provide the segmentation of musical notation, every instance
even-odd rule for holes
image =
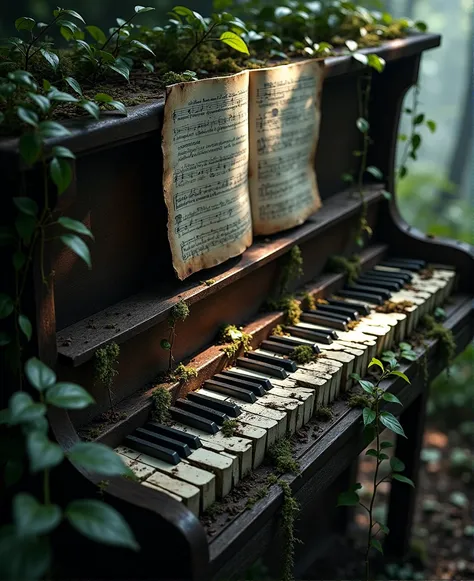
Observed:
[[[196,138],[208,136],[227,131],[231,131],[243,126],[247,128],[248,122],[248,115],[246,109],[227,115],[213,117],[208,115],[205,120],[179,125],[177,123],[173,130],[173,138],[174,142],[189,141],[195,140]]]
[[[307,125],[303,128],[296,128],[272,135],[267,132],[264,136],[257,139],[257,152],[259,155],[290,149],[296,147],[300,147],[304,144],[311,143],[314,135],[314,125]]]

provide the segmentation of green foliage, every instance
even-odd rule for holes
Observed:
[[[302,310],[297,299],[296,299],[291,296],[287,296],[282,299],[278,305],[278,308],[284,312],[285,323],[288,325],[295,325],[300,322],[300,318],[302,314]]]
[[[220,343],[226,345],[220,349],[227,355],[227,357],[230,359],[236,356],[243,351],[246,352],[251,350],[251,344],[252,336],[234,325],[226,325],[220,330],[219,341]]]
[[[185,382],[193,377],[197,377],[197,370],[193,367],[183,365],[181,362],[176,368],[173,375],[177,379],[181,381]]]
[[[348,258],[341,256],[335,255],[330,257],[327,263],[326,268],[329,272],[341,273],[345,275],[349,283],[353,283],[357,279],[360,274],[360,257],[355,255]]]
[[[290,353],[290,358],[298,363],[303,364],[311,362],[315,359],[315,354],[312,347],[308,345],[300,345],[295,347],[295,349]]]
[[[238,420],[233,420],[229,419],[224,421],[221,428],[221,432],[224,436],[225,437],[230,437],[234,435],[239,425],[239,424]]]
[[[439,341],[442,355],[447,367],[447,371],[448,375],[451,366],[453,362],[456,351],[456,343],[452,331],[446,328],[441,324],[437,322],[433,316],[429,315],[425,315],[422,321],[422,325],[425,327],[426,331],[425,335],[427,339],[433,339]]]
[[[94,356],[94,376],[95,382],[101,383],[107,390],[110,404],[113,416],[115,416],[115,411],[113,401],[113,394],[112,390],[114,379],[118,374],[118,370],[116,368],[118,365],[118,359],[120,352],[119,346],[115,343],[111,343],[97,350]]]
[[[302,303],[303,308],[306,310],[315,310],[317,307],[316,301],[314,297],[311,293],[307,292],[305,292],[303,296]]]
[[[279,440],[271,446],[268,452],[269,457],[279,474],[292,473],[299,474],[299,466],[297,461],[293,457],[292,443],[290,438],[286,437]]]
[[[320,407],[315,413],[314,416],[317,420],[326,422],[332,420],[333,416],[333,413],[330,407],[322,406],[324,407]]]
[[[170,416],[169,411],[172,401],[171,392],[162,386],[158,386],[153,390],[152,395],[152,411],[151,413],[153,420],[159,423],[166,424],[169,420]]]

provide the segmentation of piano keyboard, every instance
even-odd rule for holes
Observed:
[[[246,475],[261,464],[270,446],[288,433],[293,433],[309,422],[315,412],[335,399],[353,384],[352,372],[363,376],[371,359],[409,336],[423,316],[443,304],[454,288],[455,271],[444,268],[430,269],[429,277],[424,275],[425,261],[404,259],[388,260],[361,274],[358,279],[317,305],[316,309],[303,312],[300,323],[284,327],[285,335],[271,335],[256,349],[238,358],[233,365],[204,382],[201,388],[176,401],[170,412],[172,422],[165,426],[152,421],[137,429],[116,450],[143,485],[160,490],[182,502],[196,515],[202,513],[217,499],[223,498]],[[307,363],[298,363],[291,358],[297,346],[308,346],[317,357]],[[224,435],[223,428],[232,419],[237,426],[232,436]],[[404,312],[382,312],[394,310],[390,303],[400,303]]]

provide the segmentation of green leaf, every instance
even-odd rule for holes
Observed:
[[[47,469],[53,468],[62,462],[64,455],[61,447],[57,444],[49,440],[47,436],[37,431],[29,432],[27,439],[27,449],[30,462],[30,470],[34,473]]]
[[[385,199],[390,200],[392,198],[392,194],[389,192],[385,190],[383,192],[382,190],[382,195],[383,195]]]
[[[72,77],[66,77],[64,80],[76,93],[82,97],[83,95],[81,87],[77,80],[76,80]]]
[[[408,171],[406,167],[404,166],[403,165],[400,169],[399,173],[399,177],[402,178],[403,178],[407,175]]]
[[[353,53],[352,54],[352,58],[359,62],[365,66],[368,64],[368,59],[367,55],[360,53],[355,52]]]
[[[422,21],[416,21],[414,26],[421,32],[426,32],[428,28],[426,23]]]
[[[43,391],[54,385],[56,381],[56,375],[54,371],[37,358],[33,357],[28,360],[25,365],[25,373],[30,383],[39,391]]]
[[[366,168],[366,172],[372,175],[375,179],[380,180],[384,179],[383,178],[383,175],[380,169],[374,166],[369,166]]]
[[[29,245],[34,231],[35,231],[37,222],[35,217],[20,213],[15,221],[15,227],[24,244]]]
[[[400,400],[396,396],[391,393],[387,392],[385,392],[382,397],[383,397],[384,400],[391,403],[396,403],[400,405],[403,405]]]
[[[351,373],[350,377],[355,380],[358,381],[361,379],[360,375],[356,373]]]
[[[380,445],[381,449],[383,449],[390,448],[394,446],[392,442],[386,441],[382,441]]]
[[[17,31],[25,30],[30,31],[34,28],[36,24],[35,20],[29,17],[21,17],[15,20],[15,27]]]
[[[74,232],[85,235],[93,239],[95,239],[91,231],[81,222],[77,220],[67,217],[61,217],[58,219],[58,223],[65,228]]]
[[[155,8],[153,7],[146,7],[138,5],[134,7],[136,14],[143,13],[155,10]]]
[[[58,55],[51,51],[42,48],[40,51],[45,60],[50,64],[54,71],[56,71],[59,64],[59,59]]]
[[[59,123],[52,121],[44,121],[39,124],[39,131],[42,138],[54,138],[65,137],[70,135],[70,131],[63,126]]]
[[[86,537],[96,542],[138,550],[139,547],[129,527],[121,515],[113,508],[97,500],[74,500],[67,506],[65,514],[71,525],[79,532]]]
[[[100,114],[100,109],[98,105],[92,101],[85,101],[81,103],[81,105],[94,119],[99,120]]]
[[[365,426],[369,425],[370,424],[374,421],[376,417],[376,413],[375,411],[370,409],[371,408],[364,408],[363,411],[363,421]]]
[[[41,505],[32,495],[25,493],[18,493],[13,500],[13,516],[18,536],[33,536],[37,535],[48,534],[58,526],[61,520],[61,510],[59,506],[51,504],[47,505]]]
[[[89,268],[91,268],[91,257],[89,249],[83,240],[76,235],[70,234],[65,234],[60,236],[60,240],[67,246],[88,265]]]
[[[446,319],[447,315],[446,316],[446,311],[442,308],[441,307],[437,307],[434,312],[434,315],[435,319],[442,321]]]
[[[399,349],[403,351],[408,350],[412,351],[412,347],[409,343],[403,342],[402,341],[399,345]]]
[[[386,525],[382,523],[377,521],[376,523],[379,527],[382,532],[386,535],[388,535],[390,531],[389,532],[389,528]]]
[[[53,156],[60,158],[75,159],[75,156],[76,157],[72,151],[65,147],[61,146],[54,146],[52,149]]]
[[[11,397],[9,401],[9,409],[10,413],[9,424],[14,425],[34,421],[44,416],[46,412],[46,406],[41,403],[35,403],[29,394],[22,392],[15,392]]]
[[[26,337],[28,341],[30,341],[32,336],[32,325],[29,319],[26,315],[21,314],[18,318],[18,323],[20,328]]]
[[[171,345],[169,341],[165,339],[162,339],[160,342],[160,344],[161,348],[165,350],[169,350],[171,349]]]
[[[85,442],[79,442],[73,447],[69,453],[70,460],[77,463],[87,470],[103,475],[110,476],[131,475],[132,471],[125,465],[119,455],[115,453],[112,449],[105,445],[99,443]]]
[[[408,484],[414,488],[415,488],[415,485],[413,481],[407,477],[403,475],[396,473],[392,475],[392,477],[393,479],[401,482],[404,483]]]
[[[420,134],[416,134],[416,133],[412,135],[411,141],[413,150],[415,151],[420,147],[422,139]]]
[[[90,25],[85,27],[85,28],[89,33],[95,41],[102,45],[106,43],[107,42],[107,38],[104,32],[98,27],[93,25]]]
[[[108,64],[107,67],[116,72],[122,76],[128,81],[129,81],[129,77],[130,71],[128,67],[122,62],[117,62],[116,60],[114,64]]]
[[[15,71],[8,73],[8,78],[18,84],[23,86],[28,87],[36,91],[37,85],[31,73],[21,70],[15,70]]]
[[[149,46],[142,42],[135,39],[130,42],[131,47],[132,46],[134,46],[139,48],[155,56],[155,54],[151,48]]]
[[[375,54],[369,54],[367,58],[368,58],[368,65],[375,70],[380,73],[382,73],[385,67],[386,63],[386,61],[382,58]]]
[[[395,433],[404,437],[406,436],[402,427],[398,420],[394,415],[389,412],[381,412],[380,416],[380,420],[383,425],[387,428]]]
[[[352,491],[345,491],[347,492],[340,493],[338,497],[338,501],[337,505],[338,507],[343,506],[356,506],[359,502],[359,497],[356,492]]]
[[[410,361],[414,361],[418,359],[418,356],[416,352],[414,351],[403,351],[401,354],[402,359],[404,359]]]
[[[373,394],[374,388],[374,384],[371,382],[367,380],[365,380],[359,379],[358,382],[360,386],[361,386],[363,390],[370,394]]]
[[[427,126],[431,132],[432,133],[434,133],[436,130],[436,126],[437,128],[435,121],[431,120],[427,120],[426,123]]]
[[[401,460],[394,456],[390,459],[390,463],[391,469],[395,472],[401,472],[405,469],[405,465]]]
[[[343,173],[341,177],[342,180],[348,183],[353,183],[354,181],[354,176],[348,173]]]
[[[110,95],[103,93],[97,93],[94,98],[96,102],[97,101],[107,103],[111,102],[113,99]]]
[[[377,458],[378,458],[379,454],[376,449],[370,449],[366,451],[366,455],[371,456]]]
[[[358,46],[357,42],[356,42],[353,40],[347,40],[345,43],[346,47],[348,48],[350,52],[353,52],[357,50]]]
[[[384,371],[384,366],[382,362],[378,359],[373,357],[368,366],[369,368],[374,365],[375,365],[381,368],[382,372]]]
[[[62,158],[53,157],[49,165],[51,179],[56,186],[58,190],[59,195],[63,193],[69,186],[71,182],[72,178],[72,172],[71,167],[69,162]]]
[[[119,101],[113,100],[108,103],[108,105],[114,108],[122,114],[126,116],[128,114],[126,106],[121,102]]]
[[[408,377],[403,373],[399,371],[392,371],[391,370],[390,375],[394,375],[402,378],[406,382],[410,384],[410,381]]]
[[[10,525],[0,528],[0,578],[11,580],[35,580],[43,578],[50,566],[52,555],[48,537],[18,537],[14,526]]]
[[[27,124],[36,128],[38,124],[39,119],[37,114],[33,111],[24,107],[20,106],[17,109],[17,114],[21,121]]]
[[[379,540],[372,538],[370,541],[370,546],[377,550],[378,551],[383,554],[383,549],[381,544]]]
[[[364,133],[368,132],[370,127],[369,122],[365,119],[361,117],[356,120],[356,125],[360,132]]]
[[[30,216],[36,216],[38,213],[38,206],[36,202],[32,199],[28,197],[14,197],[13,201],[18,210],[23,213]]]
[[[247,46],[243,39],[235,33],[230,31],[225,31],[227,32],[223,32],[219,38],[220,41],[226,44],[239,52],[249,55],[249,51]]]
[[[83,409],[94,403],[95,403],[94,398],[82,387],[74,383],[60,382],[49,388],[46,394],[46,402],[57,407],[65,409]]]
[[[11,343],[11,339],[10,335],[6,332],[4,331],[0,331],[0,347],[1,347],[5,346]]]
[[[415,125],[422,124],[425,118],[425,115],[422,113],[421,113],[417,115],[416,116],[413,121],[413,122]]]
[[[12,313],[14,309],[14,305],[13,301],[11,297],[3,293],[0,293],[0,319],[3,319],[7,317]]]
[[[43,95],[36,94],[32,92],[28,92],[28,96],[35,104],[40,110],[43,114],[47,114],[50,108],[51,104],[49,99]]]

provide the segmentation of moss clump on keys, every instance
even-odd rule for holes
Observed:
[[[251,350],[251,335],[243,331],[242,328],[239,328],[234,325],[227,325],[220,331],[220,343],[226,344],[221,350],[226,354],[229,359],[239,354],[242,350],[245,352]]]
[[[225,437],[230,437],[234,435],[239,425],[239,424],[238,420],[232,420],[228,419],[230,420],[225,420],[222,425],[221,432],[224,436]]]
[[[412,302],[407,300],[405,301],[395,302],[388,300],[383,303],[382,305],[376,306],[376,311],[382,313],[400,313],[405,314],[408,309],[414,306]]]
[[[116,414],[113,401],[112,387],[114,382],[114,378],[118,375],[118,371],[116,368],[118,364],[118,359],[120,352],[119,346],[115,343],[111,343],[97,350],[94,357],[94,374],[95,382],[101,383],[106,387],[108,394],[112,417],[109,419],[116,420]]]
[[[302,313],[299,303],[294,297],[289,296],[280,301],[279,307],[284,311],[285,315],[285,320],[286,324],[295,326],[293,325],[299,324]]]
[[[181,362],[176,368],[173,374],[174,378],[181,381],[185,382],[193,377],[197,377],[197,370],[193,367],[183,365]]]
[[[289,336],[290,334],[284,331],[282,326],[281,325],[277,325],[271,332],[271,335],[280,336]]]
[[[352,408],[361,408],[368,407],[370,402],[369,403],[369,398],[363,394],[362,394],[355,393],[351,395],[347,401],[347,404]]]
[[[314,297],[311,293],[307,292],[306,291],[303,295],[302,301],[302,305],[304,309],[309,310],[315,310],[317,309],[317,305],[316,301]]]
[[[153,408],[151,413],[153,420],[159,423],[166,424],[169,420],[169,409],[172,401],[171,394],[165,387],[159,386],[154,389],[152,393],[152,402]]]
[[[325,406],[318,409],[314,416],[316,420],[325,421],[323,422],[330,421],[333,417],[333,413],[331,409],[331,408]]]
[[[355,255],[349,258],[341,256],[332,256],[328,261],[327,266],[327,270],[331,272],[340,273],[345,274],[349,283],[353,283],[357,279],[360,274],[361,270],[360,264],[360,260],[359,256]]]
[[[280,474],[290,473],[299,474],[299,466],[297,461],[293,457],[291,438],[287,437],[279,440],[272,445],[269,450],[269,458],[276,469]]]
[[[447,366],[447,373],[448,373],[453,362],[456,351],[456,343],[452,331],[446,328],[441,324],[437,322],[433,316],[429,315],[425,315],[422,321],[422,325],[427,330],[425,335],[427,339],[434,339],[439,341],[440,343],[442,354]]]
[[[297,345],[290,355],[290,359],[294,360],[296,363],[303,364],[311,362],[315,359],[315,354],[312,347],[308,345]]]

